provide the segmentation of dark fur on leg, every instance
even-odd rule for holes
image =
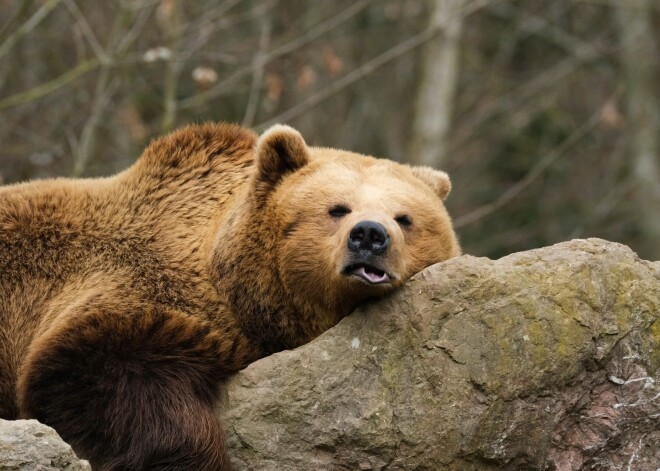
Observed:
[[[53,427],[83,456],[89,459],[94,469],[111,470],[229,470],[220,424],[213,413],[218,383],[226,373],[219,364],[217,355],[220,343],[218,336],[200,322],[181,314],[158,312],[143,305],[127,310],[93,308],[75,317],[69,315],[66,322],[57,322],[34,342],[21,372],[18,391],[22,416],[34,418]]]

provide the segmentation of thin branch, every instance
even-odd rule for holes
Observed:
[[[224,14],[230,10],[239,3],[242,1],[240,0],[225,0],[224,2],[206,11],[204,15],[204,20],[207,20],[217,22]]]
[[[7,31],[8,32],[12,31],[14,27],[14,23],[23,19],[32,6],[35,0],[20,0],[19,5],[14,8],[11,14],[4,24],[0,28],[0,41],[4,43],[4,39],[7,35]]]
[[[606,221],[619,206],[625,201],[629,201],[634,195],[636,186],[636,182],[631,179],[615,182],[606,195],[601,200],[598,204],[592,206],[586,211],[589,215],[589,219],[582,219],[580,224],[575,227],[569,234],[567,239],[582,238],[589,227],[605,227]]]
[[[150,9],[156,6],[162,2],[162,0],[119,0],[120,7],[128,9],[133,12]]]
[[[600,122],[602,114],[603,106],[584,123],[577,129],[566,139],[544,157],[529,171],[525,177],[503,194],[496,200],[454,220],[454,227],[459,228],[471,224],[491,214],[505,206],[522,192],[541,175],[545,170],[562,156],[566,151],[572,147],[590,132]]]
[[[344,10],[334,17],[310,29],[299,37],[280,46],[273,49],[269,54],[269,60],[288,54],[315,40],[344,23],[366,8],[374,0],[360,0]]]
[[[585,51],[590,49],[596,53],[596,48],[578,37],[568,32],[559,26],[562,22],[558,20],[561,16],[567,15],[568,6],[566,8],[553,12],[554,14],[550,17],[544,17],[532,14],[525,18],[521,25],[516,27],[516,34],[523,33],[536,36],[550,43],[560,47],[570,55],[574,55],[576,51]],[[514,15],[510,10],[500,9],[489,9],[488,13],[498,19],[511,23],[514,21]]]
[[[131,13],[126,7],[122,5],[116,15],[106,50],[101,54],[108,59],[101,64],[101,68],[96,82],[95,91],[90,114],[81,133],[80,144],[76,151],[76,156],[73,171],[73,176],[82,176],[86,168],[95,146],[99,127],[117,82],[111,80],[111,73],[115,58],[119,55],[124,37],[123,25],[125,24],[125,16]]]
[[[97,58],[102,62],[107,62],[108,59],[103,48],[94,33],[87,19],[77,5],[74,0],[64,0],[66,7],[74,18],[79,24],[82,32]]]
[[[605,51],[600,53],[588,45],[575,51],[574,55],[563,60],[551,68],[543,71],[522,85],[502,96],[484,109],[480,114],[464,120],[463,128],[475,131],[480,129],[485,123],[505,113],[510,113],[528,103],[535,98],[537,103],[542,103],[538,96],[551,86],[559,83],[588,63],[606,55]],[[454,140],[449,153],[455,152],[472,139],[473,132]]]
[[[119,43],[116,48],[116,55],[119,56],[123,55],[137,39],[143,35],[145,30],[145,25],[151,20],[152,14],[152,10],[144,9],[139,10],[136,18],[133,22],[132,15],[136,10],[131,9],[129,5],[122,2],[120,11],[122,17],[126,24],[132,24],[132,27],[128,31],[124,33],[123,37],[119,38]]]
[[[211,51],[207,46],[210,40],[215,38],[214,34],[220,31],[228,29],[232,27],[237,27],[242,23],[248,22],[266,16],[278,4],[279,0],[265,0],[260,3],[248,11],[239,13],[232,16],[223,17],[221,21],[211,19],[208,15],[204,15],[203,19],[199,21],[194,21],[187,25],[186,30],[190,33],[182,36],[182,43],[187,45],[186,50],[179,53],[179,58],[183,60],[188,60],[202,51],[203,60],[214,60],[209,58],[217,57],[216,61],[223,62],[231,65],[235,65],[239,62],[238,58],[229,54],[216,51]]]
[[[96,141],[96,133],[104,111],[112,95],[112,87],[110,87],[110,68],[106,66],[102,66],[97,81],[94,100],[89,118],[87,120],[81,134],[80,143],[75,153],[76,155],[73,172],[73,176],[78,177],[82,176],[85,170]]]
[[[242,123],[243,126],[248,127],[252,125],[258,108],[259,96],[263,81],[264,69],[265,64],[264,59],[270,40],[272,29],[272,20],[270,16],[263,17],[263,24],[259,44],[259,50],[254,58],[254,72],[245,113]]]
[[[141,0],[143,1],[135,0],[121,0],[120,3],[123,8],[127,8],[134,12],[146,9],[150,9],[161,3],[162,0]]]
[[[279,122],[286,122],[308,111],[322,102],[383,66],[422,45],[435,37],[443,30],[444,26],[433,25],[422,32],[402,42],[360,66],[323,89],[315,93],[302,102],[268,120],[256,127],[261,130]],[[456,13],[465,17],[492,3],[492,0],[474,1],[465,8]]]
[[[636,7],[631,5],[624,1],[618,0],[575,0],[580,2],[585,3],[616,8],[619,9],[633,9]],[[650,4],[650,9],[660,11],[660,3]]]
[[[60,2],[62,0],[48,0],[19,28],[0,45],[0,59],[24,36],[32,31]]]
[[[21,105],[40,98],[54,91],[81,76],[95,69],[100,65],[100,61],[95,58],[83,62],[61,75],[50,81],[35,87],[29,90],[15,94],[0,100],[0,110],[11,107]]]
[[[320,24],[309,30],[301,36],[274,49],[264,56],[264,66],[270,62],[280,57],[296,50],[302,47],[348,20],[365,8],[375,0],[360,0],[334,17]],[[202,105],[208,100],[216,97],[222,94],[232,85],[251,73],[253,73],[254,63],[239,69],[227,78],[209,90],[205,91],[181,101],[179,104],[180,109],[190,108]]]
[[[227,20],[222,16],[240,2],[240,0],[226,0],[226,1],[216,6],[205,11],[204,15],[197,21],[192,22],[186,26],[186,30],[182,34],[182,42],[187,43],[191,40],[200,38],[200,31],[208,25],[212,26],[214,31],[223,28],[223,23]]]
[[[169,132],[173,127],[176,121],[177,105],[177,92],[179,80],[180,68],[178,64],[170,58],[169,60],[165,61],[164,89],[163,94],[163,116],[161,122],[161,133]],[[178,55],[181,33],[181,10],[179,0],[174,0],[172,10],[167,18],[163,22],[163,27],[167,36],[168,42],[168,47],[174,56]]]

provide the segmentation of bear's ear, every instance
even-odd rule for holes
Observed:
[[[306,165],[310,161],[309,150],[301,134],[296,130],[288,126],[278,124],[271,127],[260,136],[256,145],[256,163],[258,171],[258,180],[274,187],[282,177]]]
[[[446,199],[451,190],[451,182],[447,173],[424,166],[412,166],[411,169],[413,174],[429,186],[442,200]]]

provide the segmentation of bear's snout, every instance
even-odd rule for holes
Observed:
[[[390,242],[390,238],[384,226],[377,222],[366,220],[358,223],[353,227],[349,235],[348,242],[349,249],[354,252],[360,252],[364,251],[369,252],[374,255],[382,255],[387,249]]]

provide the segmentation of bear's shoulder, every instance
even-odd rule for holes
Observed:
[[[252,131],[233,124],[208,122],[210,123],[188,125],[162,137],[156,138],[150,143],[136,163],[136,169],[144,171],[165,170],[173,171],[207,167],[211,168],[218,165],[229,164],[233,166],[250,166],[253,162],[252,151],[258,136]]]

